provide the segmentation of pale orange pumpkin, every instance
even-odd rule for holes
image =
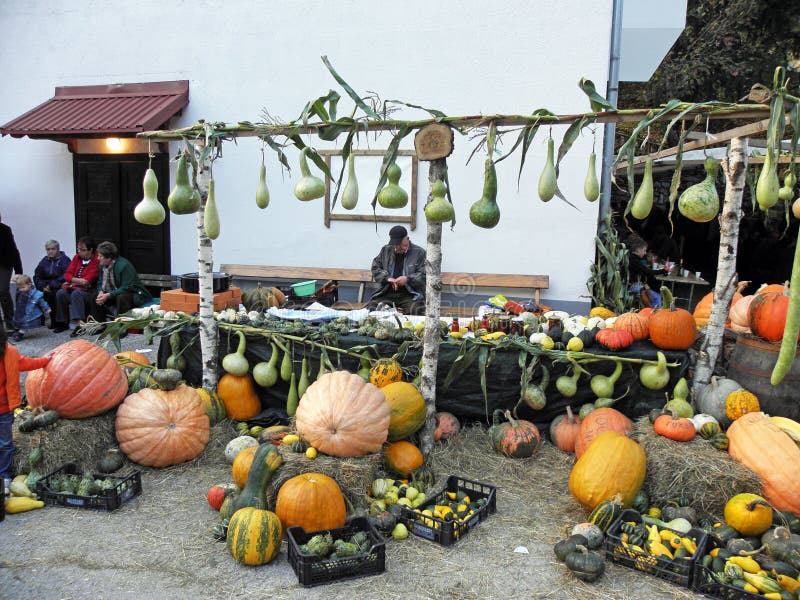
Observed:
[[[202,401],[194,389],[185,385],[180,385],[174,390],[169,391],[146,388],[127,397],[117,411],[115,427],[117,440],[123,453],[132,461],[145,466],[162,467],[181,463],[193,459],[202,452],[209,440],[209,420]]]
[[[730,328],[735,331],[742,333],[750,333],[749,318],[749,308],[751,303],[755,297],[755,295],[749,295],[743,297],[731,307],[729,314]]]
[[[800,515],[800,449],[790,437],[762,412],[751,412],[743,415],[732,423],[726,432],[729,439],[728,453],[733,458],[758,475],[762,484],[762,494],[775,509]]]
[[[771,284],[764,284],[756,291],[755,295],[763,294],[768,293],[773,293],[782,294],[788,291],[788,281],[784,284],[779,284],[775,283]]]
[[[630,419],[618,410],[608,407],[603,407],[591,411],[581,422],[579,433],[575,441],[575,453],[577,458],[581,457],[596,437],[600,434],[605,431],[611,430],[623,435],[627,434],[633,431],[633,425]]]
[[[308,472],[293,477],[284,482],[278,491],[275,507],[275,513],[281,521],[284,531],[293,526],[300,526],[307,532],[326,530],[344,527],[346,520],[346,509],[344,497],[337,482],[329,476],[320,473]]]
[[[306,442],[321,452],[329,455],[342,457],[357,456],[378,452],[387,439],[391,410],[383,392],[372,384],[364,381],[359,375],[345,371],[337,371],[325,374],[309,386],[299,403],[295,417],[295,426],[298,433]]]

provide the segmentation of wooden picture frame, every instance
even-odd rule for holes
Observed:
[[[368,185],[359,178],[359,185],[360,195],[358,205],[351,211],[341,208],[340,203],[341,198],[337,198],[337,206],[332,209],[331,202],[333,197],[331,179],[325,178],[324,225],[330,229],[332,221],[346,221],[383,222],[407,224],[412,232],[416,229],[417,213],[417,194],[418,158],[415,150],[397,150],[398,157],[411,157],[410,181],[407,188],[402,181],[407,178],[407,173],[403,173],[401,184],[409,192],[409,201],[405,208],[388,211],[378,206],[374,213],[371,206],[372,196],[374,192],[374,184]],[[385,150],[351,150],[357,164],[359,157],[384,157]],[[341,155],[341,150],[320,150],[319,154],[323,157],[329,169],[333,175],[338,175],[338,170],[331,170],[332,157]],[[344,174],[341,186],[345,185],[347,181],[347,173]],[[376,161],[378,165],[377,170],[380,166],[380,161]]]

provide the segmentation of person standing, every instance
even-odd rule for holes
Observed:
[[[94,239],[85,235],[77,240],[77,253],[72,260],[64,275],[64,282],[56,294],[56,322],[54,326],[54,332],[59,333],[69,329],[77,329],[79,323],[87,317],[94,294],[94,289],[99,277],[99,260]]]
[[[46,301],[55,315],[56,307],[56,295],[64,282],[64,275],[70,264],[70,259],[60,248],[59,242],[55,240],[48,240],[45,244],[46,256],[41,259],[34,272],[33,281],[37,290],[42,292]],[[50,329],[55,326],[55,319],[51,319]]]
[[[2,321],[7,331],[13,330],[13,317],[14,309],[10,291],[10,283],[12,272],[19,274],[23,272],[20,254],[10,227],[2,222],[2,217],[0,214],[0,310],[2,314]]]
[[[28,371],[38,369],[47,365],[49,361],[49,356],[37,358],[22,356],[17,349],[7,343],[7,337],[6,330],[0,326],[0,477],[4,478],[5,490],[9,489],[12,476],[12,467],[15,448],[13,443],[12,428],[14,417],[14,410],[21,405],[20,380],[20,371]]]
[[[123,257],[119,256],[117,246],[108,240],[100,243],[97,247],[101,269],[101,275],[95,300],[91,307],[92,316],[98,321],[105,321],[111,312],[115,316],[127,312],[133,308],[138,307],[152,300],[152,296],[139,279],[136,271],[132,263]]]
[[[374,308],[380,303],[393,304],[405,314],[417,315],[424,314],[425,303],[424,296],[426,281],[425,265],[426,253],[424,249],[410,242],[406,228],[398,225],[391,228],[389,243],[382,247],[378,255],[373,259],[371,268],[373,280],[383,286],[371,297],[370,306]]]

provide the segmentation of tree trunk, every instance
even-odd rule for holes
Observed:
[[[428,456],[433,448],[433,438],[435,427],[436,399],[436,383],[439,348],[441,340],[440,310],[441,306],[441,236],[442,224],[427,221],[426,258],[425,326],[423,340],[423,350],[420,391],[425,399],[427,410],[427,416],[425,424],[420,435],[420,444],[423,455]],[[431,186],[438,179],[444,180],[447,167],[445,158],[430,161],[428,179]],[[429,190],[427,202],[431,202],[432,196]]]
[[[212,240],[206,236],[204,225],[204,213],[208,194],[209,182],[211,175],[210,165],[211,161],[210,157],[201,163],[199,162],[194,184],[201,194],[201,206],[196,218],[198,249],[199,299],[199,327],[202,361],[202,388],[215,390],[218,378],[217,372],[218,354],[218,331],[213,314],[214,310],[213,281],[213,261]],[[202,152],[203,144],[198,144],[196,148]]]
[[[725,196],[720,218],[720,243],[716,284],[713,293],[714,300],[703,343],[700,349],[694,371],[692,390],[694,398],[698,396],[702,389],[710,383],[723,343],[725,325],[736,286],[736,263],[739,227],[742,214],[741,207],[747,164],[747,138],[735,138],[731,140],[729,158],[723,160],[722,165],[726,180]]]

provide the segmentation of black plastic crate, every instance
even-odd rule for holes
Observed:
[[[338,581],[379,574],[385,572],[385,540],[369,522],[365,517],[354,517],[342,528],[310,532],[306,532],[302,527],[294,526],[287,529],[288,559],[301,584],[308,587]],[[371,542],[371,549],[365,553],[331,559],[302,553],[299,546],[308,542],[314,535],[329,533],[335,538],[348,538],[361,531],[366,532]]]
[[[401,512],[400,519],[413,534],[446,546],[452,545],[470,530],[496,512],[496,487],[452,475],[447,478],[445,489],[441,492],[427,499],[418,509],[438,504],[451,503],[450,499],[446,497],[446,492],[454,492],[463,491],[473,501],[480,499],[486,499],[485,504],[474,512],[469,518],[463,521],[459,520],[449,521],[431,516],[422,515],[413,509],[403,506]]]
[[[655,557],[646,552],[640,552],[623,546],[620,538],[622,523],[629,522],[642,523],[642,518],[638,511],[628,509],[623,511],[619,518],[611,525],[606,533],[603,544],[606,559],[629,568],[644,572],[678,585],[686,587],[691,586],[695,563],[705,544],[706,533],[702,529],[692,528],[687,535],[675,532],[680,537],[686,535],[694,540],[697,546],[696,550],[691,558],[671,560],[664,557]]]
[[[0,476],[0,523],[4,520],[5,515],[4,500],[5,499],[4,478]]]
[[[694,570],[694,574],[691,589],[707,597],[718,598],[729,600],[754,600],[763,599],[762,595],[748,592],[731,585],[720,582],[713,576],[712,571],[702,564],[702,558],[715,548],[725,547],[725,543],[712,534],[707,534],[703,547],[698,549]]]
[[[36,485],[36,492],[40,498],[47,505],[84,508],[90,508],[111,511],[118,509],[122,504],[134,497],[140,495],[142,491],[141,472],[137,470],[124,477],[104,475],[103,479],[109,479],[116,482],[114,487],[104,490],[100,494],[92,496],[86,496],[51,490],[51,482],[56,475],[73,475],[82,476],[83,472],[79,464],[73,463],[67,463],[60,468],[39,480]]]

